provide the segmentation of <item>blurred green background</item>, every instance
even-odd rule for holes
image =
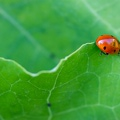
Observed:
[[[95,41],[98,36],[102,34],[110,34],[115,35],[119,40],[120,26],[120,14],[119,16],[120,1],[116,0],[112,1],[113,0],[73,0],[0,0],[0,56],[5,58],[12,59],[19,63],[26,69],[31,72],[37,72],[41,70],[47,70],[51,69],[57,65],[60,59],[68,55],[74,51],[78,48],[84,43]]]

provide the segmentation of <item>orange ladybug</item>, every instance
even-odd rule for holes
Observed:
[[[110,54],[119,54],[120,52],[120,42],[116,39],[118,38],[113,37],[115,36],[104,34],[106,35],[102,35],[97,38],[96,43],[96,44],[98,47],[102,52],[103,53],[107,55]]]

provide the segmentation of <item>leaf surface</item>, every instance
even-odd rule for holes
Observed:
[[[14,60],[26,68],[27,70],[35,73],[41,70],[46,70],[51,69],[56,66],[60,59],[68,55],[77,49],[81,44],[94,41],[98,36],[102,34],[111,34],[119,38],[120,30],[120,17],[118,13],[120,6],[120,1],[116,0],[112,1],[108,0],[100,1],[93,0],[93,2],[90,0],[33,0],[0,0],[0,56],[5,58]]]
[[[90,44],[86,44],[82,46],[76,51],[67,57],[61,60],[57,67],[56,67],[51,71],[43,71],[39,73],[35,74],[30,73],[16,63],[10,60],[0,59],[0,119],[3,120],[61,120],[116,120],[120,120],[120,77],[120,56],[116,55],[107,55],[109,56],[104,55],[100,56],[100,50],[96,46],[94,42]]]

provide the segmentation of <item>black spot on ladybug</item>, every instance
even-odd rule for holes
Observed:
[[[106,46],[104,46],[103,49],[106,50]]]
[[[116,50],[113,51],[116,52]]]
[[[51,107],[51,103],[47,103],[47,106],[50,107]]]

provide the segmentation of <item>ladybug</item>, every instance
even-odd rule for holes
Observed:
[[[110,54],[119,54],[120,52],[120,42],[116,39],[118,38],[113,37],[115,36],[104,34],[106,35],[103,35],[99,36],[96,40],[96,44],[101,51],[101,53],[103,53],[107,55]]]

